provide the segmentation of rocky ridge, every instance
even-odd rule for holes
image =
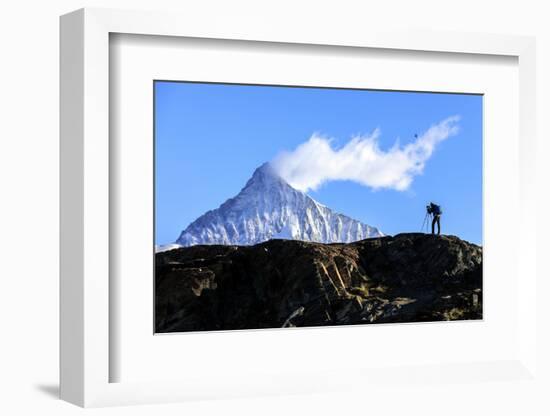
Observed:
[[[326,244],[291,240],[272,240],[252,246],[214,245],[199,245],[174,249],[156,254],[155,309],[156,332],[170,332],[311,326],[475,319],[482,319],[482,248],[453,236],[437,236],[421,234],[400,234],[393,237],[388,236],[347,243]]]

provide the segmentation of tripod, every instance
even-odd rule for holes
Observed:
[[[423,221],[422,226],[420,231],[423,232],[425,228],[427,233],[429,230],[429,219],[431,218],[431,214],[428,212],[427,211]]]

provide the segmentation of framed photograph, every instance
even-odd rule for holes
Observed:
[[[534,162],[534,39],[501,35],[366,31],[334,33],[251,25],[236,34],[227,22],[205,27],[188,16],[86,9],[61,17],[61,397],[80,406],[96,406],[370,388],[397,378],[406,384],[460,379],[469,382],[533,379],[535,373],[536,323],[524,318],[537,313],[534,298],[537,270],[526,241],[534,241],[535,219],[525,213],[533,200]],[[518,236],[512,243],[507,237],[512,223]],[[328,351],[342,351],[337,360],[326,359]]]

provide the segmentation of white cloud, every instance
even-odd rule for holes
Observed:
[[[401,147],[397,140],[392,147],[385,151],[380,148],[378,141],[381,130],[377,129],[370,135],[353,137],[346,145],[339,149],[333,149],[331,139],[315,134],[307,141],[298,146],[294,151],[280,153],[271,163],[280,176],[292,186],[302,191],[315,190],[325,182],[339,180],[349,180],[374,189],[392,189],[400,191],[408,190],[415,176],[423,172],[425,164],[432,155],[437,145],[458,132],[459,116],[452,116],[432,126],[412,142]]]

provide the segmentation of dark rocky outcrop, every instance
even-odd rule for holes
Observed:
[[[155,310],[156,332],[168,332],[356,324],[473,319],[482,319],[482,248],[451,236],[436,236],[421,234],[401,234],[393,237],[374,238],[347,244],[325,244],[288,240],[272,240],[253,246],[238,246],[202,245],[176,249],[156,254]]]

